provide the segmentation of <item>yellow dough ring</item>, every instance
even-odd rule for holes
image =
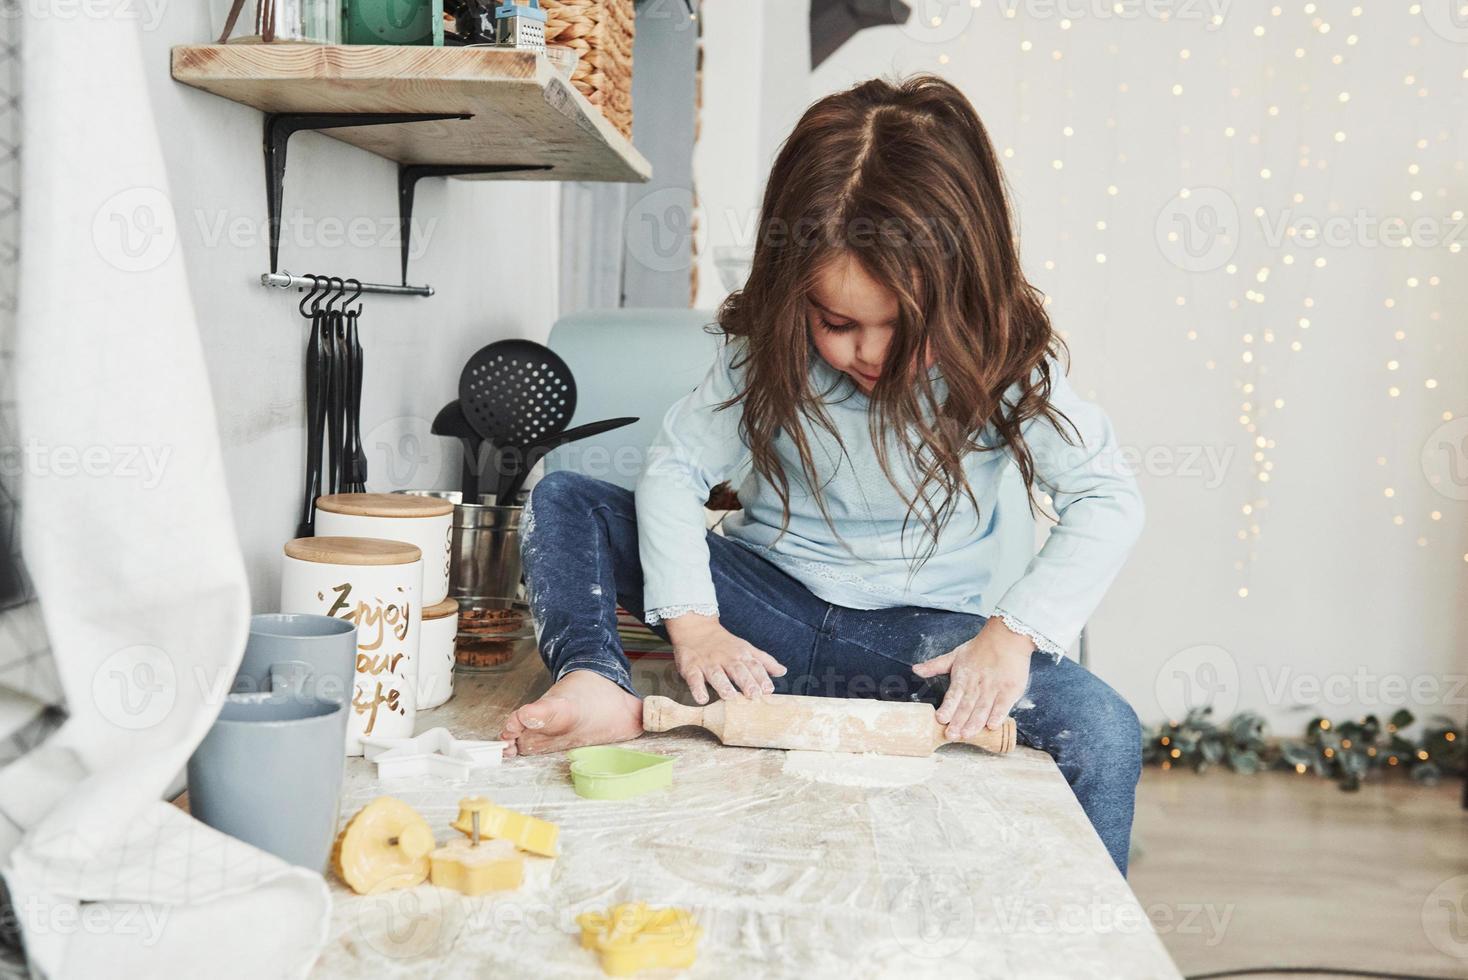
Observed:
[[[427,880],[430,872],[429,854],[435,849],[434,835],[426,821],[411,807],[397,799],[385,796],[375,799],[350,819],[338,837],[333,852],[333,864],[344,882],[358,894],[371,895],[394,889],[415,887]]]

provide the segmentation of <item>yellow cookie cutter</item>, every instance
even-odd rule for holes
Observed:
[[[469,808],[466,812],[470,818],[471,835],[469,840],[455,839],[430,854],[431,870],[430,878],[434,885],[455,890],[467,896],[477,896],[493,891],[518,888],[524,881],[524,856],[512,841],[502,839],[482,841],[480,831],[480,812]]]
[[[426,821],[410,806],[395,798],[383,796],[372,801],[350,819],[336,839],[331,862],[342,879],[358,894],[371,895],[394,889],[414,887],[427,879],[430,873],[429,853],[435,848],[434,836]]]
[[[576,920],[581,929],[581,946],[597,953],[604,973],[615,976],[625,976],[647,969],[684,969],[693,966],[702,930],[689,910],[674,907],[654,908],[642,902],[614,905],[604,912],[590,911],[580,914]]]
[[[522,850],[548,857],[556,856],[559,827],[555,824],[495,805],[488,799],[481,796],[461,799],[459,816],[450,826],[469,837],[475,835],[474,816],[479,815],[478,832],[484,836],[510,841]]]
[[[491,892],[518,888],[524,881],[524,857],[511,842],[502,840],[485,841],[478,844],[462,839],[456,839],[433,851],[430,856],[431,866],[430,880],[435,886],[452,889],[468,896],[478,896]]]

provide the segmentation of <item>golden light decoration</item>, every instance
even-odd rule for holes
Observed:
[[[1283,237],[1245,243],[1222,267],[1207,274],[1226,291],[1216,302],[1199,295],[1200,274],[1179,270],[1178,286],[1161,294],[1178,314],[1176,338],[1208,349],[1197,351],[1203,370],[1226,372],[1238,393],[1226,412],[1242,429],[1252,477],[1236,502],[1235,595],[1247,599],[1261,539],[1269,529],[1271,483],[1308,478],[1280,457],[1276,438],[1299,429],[1282,427],[1282,413],[1317,409],[1283,387],[1302,373],[1296,358],[1337,353],[1354,325],[1321,318],[1325,284],[1315,278],[1330,267],[1338,244],[1283,209],[1312,206],[1320,214],[1343,218],[1350,203],[1329,199],[1333,172],[1351,146],[1378,139],[1354,94],[1369,83],[1356,72],[1366,60],[1381,64],[1391,31],[1364,29],[1364,3],[1343,10],[1312,2],[1295,6],[1276,3],[1258,9],[1242,24],[1236,11],[1229,27],[1230,43],[1211,48],[1211,30],[1173,49],[1172,75],[1146,85],[1147,97],[1177,102],[1175,129],[1185,139],[1204,132],[1186,110],[1193,100],[1219,98],[1237,114],[1207,125],[1207,137],[1228,140],[1239,182],[1228,190],[1240,215],[1255,215],[1241,227],[1261,229],[1278,220]],[[1407,203],[1446,200],[1448,187],[1421,186],[1432,175],[1419,152],[1451,139],[1451,130],[1419,117],[1406,145],[1381,149],[1390,172],[1407,181],[1393,203],[1418,240],[1402,239],[1388,288],[1366,299],[1379,324],[1363,341],[1390,348],[1369,347],[1377,375],[1366,377],[1368,409],[1397,411],[1396,430],[1411,430],[1410,412],[1452,420],[1441,401],[1455,377],[1428,377],[1433,355],[1408,343],[1413,323],[1442,321],[1440,277],[1424,264],[1439,257],[1411,221],[1420,210]],[[1054,125],[1026,156],[1062,186],[1056,197],[1063,212],[1076,214],[1056,232],[1065,252],[1043,262],[1046,272],[1066,273],[1059,267],[1073,255],[1095,266],[1125,267],[1109,237],[1124,230],[1122,213],[1111,205],[1121,194],[1132,147],[1107,144],[1118,171],[1091,176],[1060,148],[1073,146],[1074,126]],[[1410,453],[1381,456],[1371,447],[1364,449],[1382,468],[1381,479],[1354,489],[1383,508],[1378,519],[1407,530],[1401,546],[1427,547],[1435,529],[1442,536],[1443,512],[1416,504],[1418,460]],[[1056,27],[1068,41],[1097,26],[1066,18],[1029,18],[1017,22],[1020,52],[1052,55],[1026,64],[1070,97],[1072,48],[1056,49]],[[1184,145],[1174,185],[1179,198],[1196,200],[1205,183],[1190,172],[1198,155]],[[1136,87],[1117,43],[1106,44],[1115,73],[1101,83],[1124,100]],[[1405,91],[1425,99],[1431,80],[1423,70],[1395,74]],[[1235,316],[1233,331],[1200,329],[1199,311]],[[1421,24],[1420,6],[1372,9],[1374,18],[1408,17]],[[1216,64],[1225,77],[1242,79],[1221,88],[1193,75]],[[1267,69],[1260,78],[1244,84],[1239,66],[1262,61]],[[1105,116],[1105,139],[1118,139],[1120,110]],[[998,5],[1007,24],[1019,15],[1014,5]],[[1073,190],[1075,181],[1093,181],[1085,197]],[[1174,229],[1167,229],[1168,245],[1183,246]],[[1408,43],[1419,45],[1423,31],[1413,29]],[[1215,13],[1206,23],[1221,28],[1224,17]],[[1462,243],[1448,242],[1442,249],[1457,254]],[[1006,160],[1016,159],[1012,144],[1001,151]],[[1306,349],[1305,332],[1322,339]],[[1031,121],[1021,105],[1019,124]]]

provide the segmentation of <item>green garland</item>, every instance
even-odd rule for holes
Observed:
[[[1267,742],[1265,720],[1255,712],[1240,712],[1221,725],[1211,721],[1211,708],[1192,709],[1182,721],[1171,721],[1144,730],[1144,762],[1164,767],[1187,766],[1199,772],[1220,763],[1240,773],[1253,773],[1265,768],[1289,769],[1337,780],[1342,790],[1354,792],[1369,775],[1401,768],[1419,783],[1434,784],[1446,775],[1463,775],[1468,759],[1461,730],[1449,719],[1438,715],[1421,724],[1415,738],[1405,733],[1416,721],[1410,710],[1397,710],[1384,725],[1375,715],[1336,724],[1322,716],[1310,720],[1301,739]]]

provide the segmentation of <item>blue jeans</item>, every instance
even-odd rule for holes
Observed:
[[[911,672],[912,665],[941,655],[975,636],[986,622],[984,616],[910,606],[863,611],[835,605],[814,596],[804,585],[761,556],[733,540],[710,532],[707,537],[721,625],[786,666],[787,673],[773,680],[776,693],[941,702],[947,678],[923,679]],[[521,543],[524,574],[539,650],[555,680],[574,670],[591,670],[637,696],[616,629],[616,605],[642,618],[642,578],[633,492],[614,484],[570,471],[553,471],[534,487],[527,505]],[[1032,656],[1027,690],[1013,712],[1019,742],[1051,754],[1120,872],[1126,873],[1135,791],[1141,768],[1141,728],[1132,707],[1108,685],[1075,662],[1036,651]],[[666,640],[664,625],[650,627]]]

